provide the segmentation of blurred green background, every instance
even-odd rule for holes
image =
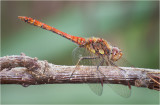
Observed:
[[[18,55],[22,52],[26,54],[27,56],[36,57],[41,60],[47,60],[48,62],[60,65],[72,65],[72,51],[76,46],[74,43],[66,39],[51,32],[32,26],[21,21],[16,16],[26,16],[34,18],[69,34],[82,37],[100,37],[105,39],[114,45],[122,49],[125,58],[132,64],[136,67],[158,69],[159,67],[159,1],[105,1],[101,2],[95,1],[90,1],[86,2],[82,1],[38,1],[1,1],[1,56],[12,55]],[[85,104],[133,104],[159,104],[159,92],[152,90],[144,88],[140,88],[132,87],[132,93],[131,97],[126,99],[119,96],[115,93],[109,88],[105,84],[104,89],[102,96],[96,96],[89,88],[86,84],[61,84],[54,85],[48,85],[30,86],[26,88],[19,85],[1,85],[1,102],[4,104],[74,104]]]

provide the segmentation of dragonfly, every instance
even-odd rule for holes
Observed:
[[[110,87],[119,95],[126,98],[130,97],[131,93],[131,86],[126,78],[125,72],[119,67],[114,63],[121,59],[123,54],[121,50],[117,47],[113,46],[107,41],[105,39],[96,37],[86,38],[79,37],[68,34],[57,29],[39,21],[30,17],[22,16],[18,16],[19,19],[25,22],[30,24],[41,28],[52,32],[57,34],[72,41],[73,42],[79,46],[73,50],[73,62],[77,65],[75,66],[82,65],[97,66],[97,70],[93,73],[98,79],[97,78],[97,83],[93,84],[92,83],[88,83],[89,86],[92,91],[97,95],[102,95],[103,89],[103,80],[99,78],[101,78],[101,76],[105,76],[101,71],[100,73],[99,67],[104,66],[111,66],[115,68],[117,72],[118,76],[123,77],[125,80],[127,85],[116,84],[112,84],[109,82],[107,83],[109,87]],[[74,70],[71,75],[71,76],[74,75],[75,70]]]

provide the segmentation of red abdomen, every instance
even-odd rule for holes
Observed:
[[[41,22],[29,17],[23,16],[18,16],[18,18],[25,22],[26,22],[35,26],[37,26],[47,30],[51,31],[64,37],[70,40],[79,45],[83,45],[84,44],[86,40],[84,38],[80,37],[73,36],[64,32],[61,31],[55,28]]]

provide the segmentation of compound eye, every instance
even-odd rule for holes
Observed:
[[[114,48],[112,50],[113,55],[117,55],[118,51],[118,49]]]
[[[115,49],[113,52],[113,55],[116,55],[118,53]]]

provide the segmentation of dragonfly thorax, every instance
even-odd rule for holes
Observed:
[[[105,40],[101,38],[96,38],[95,37],[87,39],[85,44],[84,47],[88,49],[87,50],[91,51],[90,52],[95,54],[99,56],[100,55],[104,55],[102,56],[109,55],[111,54],[111,50],[112,46],[107,43],[107,41],[105,41]]]
[[[84,45],[85,49],[86,47],[87,49],[88,50],[92,53],[96,54],[98,56],[108,56],[110,60],[114,61],[114,62],[120,59],[122,55],[122,54],[121,50],[117,47],[113,47],[105,40],[101,38],[96,38],[95,37],[87,39],[85,44]]]

